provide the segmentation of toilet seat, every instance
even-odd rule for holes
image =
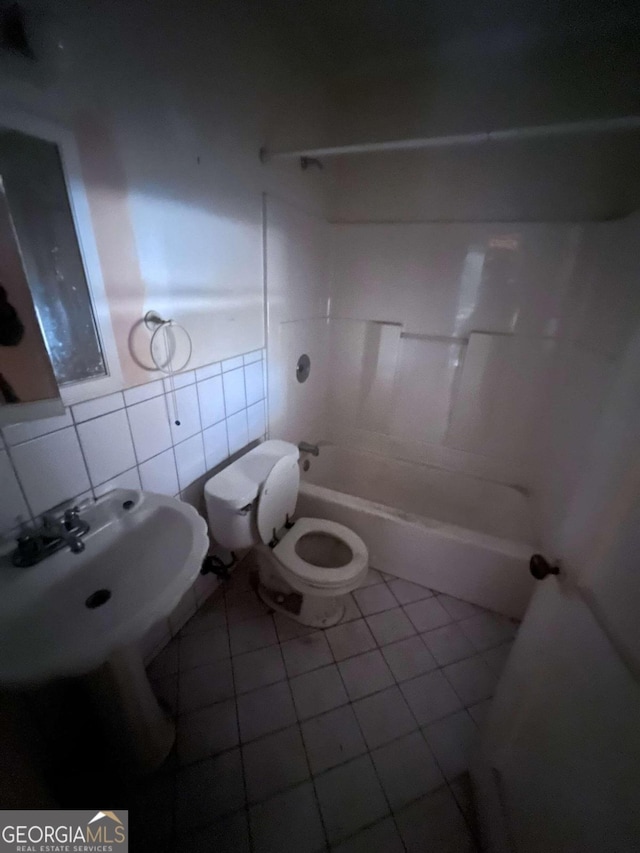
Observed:
[[[271,551],[280,565],[283,574],[294,589],[301,584],[325,594],[334,594],[345,593],[359,586],[368,568],[368,553],[366,545],[357,534],[345,526],[333,521],[313,518],[300,518]],[[344,565],[335,568],[315,565],[300,557],[296,550],[297,543],[303,536],[314,533],[327,535],[335,538],[348,547],[352,555],[351,560]]]

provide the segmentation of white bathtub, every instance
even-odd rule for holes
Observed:
[[[532,591],[533,581],[528,570],[528,561],[534,549],[527,496],[519,489],[454,472],[322,443],[319,457],[302,456],[302,467],[309,463],[309,470],[304,471],[296,514],[334,520],[343,523],[359,534],[368,546],[371,565],[383,571],[514,617],[522,617]]]

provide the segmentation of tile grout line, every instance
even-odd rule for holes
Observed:
[[[240,748],[243,773],[243,780],[245,795],[245,810],[247,813],[247,820],[250,826],[248,811],[249,809],[248,796],[246,784],[246,777],[244,773],[244,759],[242,756],[242,747],[244,743],[241,738],[239,722],[238,705],[238,695],[245,695],[254,691],[247,691],[243,694],[237,694],[235,687],[235,673],[233,667],[233,658],[241,656],[231,654],[230,624],[228,620],[228,601],[227,597],[228,593],[228,589],[223,589],[224,598],[225,614],[227,630],[230,658],[234,688],[234,695],[236,710],[236,720],[238,728],[238,745]],[[311,771],[311,767],[306,745],[302,731],[302,723],[308,720],[300,720],[297,709],[295,706],[295,702],[292,695],[290,682],[292,677],[294,678],[299,676],[289,676],[288,671],[285,664],[285,680],[288,684],[289,694],[291,697],[296,714],[296,721],[295,725],[302,739],[303,746],[309,772],[309,779],[312,783],[315,795],[316,801],[319,811],[326,838],[328,839],[326,832],[326,828],[324,824],[324,819],[320,807],[315,784],[315,779],[323,775],[336,767],[342,766],[349,762],[344,762],[326,770],[319,774],[314,775]],[[250,650],[243,654],[249,654],[260,650],[266,648],[278,646],[281,658],[283,657],[282,646],[291,640],[300,639],[300,637],[293,637],[286,640],[281,639],[281,635],[278,629],[277,624],[273,618],[273,612],[268,611],[266,615],[271,615],[272,620],[276,637],[278,638],[276,642]],[[368,755],[373,765],[375,774],[377,778],[389,807],[389,813],[370,824],[366,826],[374,825],[380,821],[386,819],[387,816],[391,816],[393,819],[399,834],[399,829],[397,824],[395,821],[395,814],[391,808],[385,791],[381,784],[375,764],[371,758],[372,750],[367,747],[367,751],[364,754]],[[455,802],[458,809],[462,814],[466,827],[468,824],[467,819],[459,804],[452,787],[449,781],[446,777],[436,757],[433,756],[436,763],[442,773],[444,780],[443,785],[439,785],[438,788],[443,787],[446,785],[454,799]],[[346,625],[354,621],[359,621],[360,617],[364,620],[373,638],[375,645],[375,650],[376,650],[382,653],[383,646],[380,645],[377,639],[370,630],[365,616],[361,612],[356,602],[356,608],[360,613],[361,615],[355,619],[352,619],[347,622],[339,623]],[[346,691],[346,685],[338,664],[343,661],[338,661],[330,644],[328,644],[334,664],[328,664],[335,666],[348,697],[348,691]],[[415,731],[419,731],[430,753],[433,755],[419,723],[412,710],[409,705],[409,709],[412,717],[417,725]],[[208,760],[229,751],[237,747],[231,747],[230,749],[221,751],[209,756],[207,756],[199,761],[193,762],[189,762],[186,766],[194,766],[194,765]],[[264,738],[271,736],[290,727],[291,726],[285,726],[274,731],[248,741],[246,743],[254,743],[259,741]],[[308,719],[316,719],[320,716],[330,713],[340,707],[353,706],[353,700],[349,699],[349,701],[343,705],[336,706],[336,708],[330,709],[319,715],[312,716]],[[291,786],[289,786],[281,791],[279,791],[258,802],[264,802],[279,794],[281,794],[304,783],[305,782],[299,782]],[[463,706],[461,710],[465,710],[476,728],[478,727],[468,711],[468,707],[462,698],[458,697],[462,703]],[[401,684],[413,679],[406,679],[402,682],[397,679],[392,670],[391,673],[395,686],[400,687]],[[403,809],[423,796],[425,796],[433,792],[428,792],[402,806]],[[325,664],[320,667],[316,667],[306,672],[298,674],[300,675],[304,675],[308,672],[312,672],[322,668],[327,665]],[[347,837],[350,838],[366,829],[368,827],[360,827],[354,834]],[[456,622],[465,621],[462,619],[455,619],[453,616],[451,623],[446,624],[456,624]],[[419,636],[426,649],[426,647],[421,635],[417,633],[417,629],[413,626],[416,631],[416,633],[410,636]],[[405,734],[391,740],[384,744],[385,745],[406,736]],[[354,714],[361,734],[363,734],[357,715]],[[477,650],[476,649],[475,654],[470,657],[480,656],[483,653]],[[178,666],[178,673],[180,672],[181,668],[180,656],[179,655]],[[348,660],[361,655],[353,655],[343,660]],[[506,643],[508,640],[502,642],[492,648],[495,648]],[[366,697],[382,691],[376,691],[372,694],[367,694],[367,696],[359,698],[368,698]],[[240,624],[243,622],[249,621],[248,619],[242,620],[235,624]],[[388,583],[385,579],[381,577],[381,583]],[[395,600],[397,600],[390,588],[389,590]],[[442,669],[442,666],[438,665],[435,669]],[[394,642],[402,642],[403,639],[409,639],[407,638],[402,638],[402,639]],[[222,819],[222,815],[215,819],[217,820]],[[239,810],[233,810],[234,811],[227,814],[235,813]],[[206,631],[197,633],[205,634],[208,632]],[[268,684],[256,689],[257,691]],[[198,667],[189,667],[189,669],[194,669]],[[452,688],[456,694],[455,688],[451,685]],[[426,674],[434,670],[428,670]],[[366,745],[366,741],[363,736],[363,740]],[[388,643],[387,646],[394,644],[392,643]],[[315,633],[313,630],[308,633]],[[473,831],[470,827],[469,832]],[[367,651],[373,651],[374,649],[371,649]],[[365,654],[368,652],[364,652],[360,654]],[[374,586],[377,584],[373,584],[370,586]],[[400,609],[402,609],[402,605],[400,605]],[[372,616],[376,614],[368,614]],[[280,682],[272,682],[276,684]],[[213,705],[217,703],[209,703]],[[388,688],[383,688],[383,690],[388,689]],[[358,757],[357,755],[353,760]],[[395,609],[394,607],[389,609]],[[261,616],[256,618],[262,618]],[[322,630],[321,628],[316,630]],[[437,719],[443,719],[442,717]],[[338,842],[342,844],[342,841]]]

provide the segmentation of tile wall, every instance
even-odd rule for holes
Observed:
[[[174,379],[178,426],[175,422],[174,395],[166,378],[72,406],[62,416],[3,427],[0,436],[0,538],[11,539],[22,522],[34,523],[40,515],[65,501],[98,498],[115,487],[142,489],[178,497],[201,509],[204,480],[208,472],[250,443],[266,436],[265,354],[262,349],[177,375]],[[212,576],[199,579],[167,624],[159,625],[145,644],[145,650],[159,647],[192,614],[196,606],[212,589]]]

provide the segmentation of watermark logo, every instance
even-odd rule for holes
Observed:
[[[6,810],[0,812],[0,853],[128,853],[128,812],[124,810],[113,811],[103,810],[95,811],[79,810]]]

